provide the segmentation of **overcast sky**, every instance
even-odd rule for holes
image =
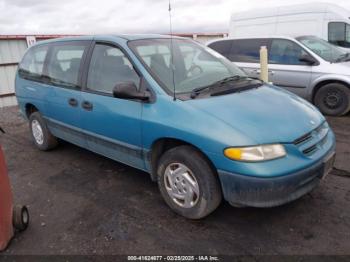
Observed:
[[[0,34],[92,34],[115,33],[167,33],[169,29],[168,0],[96,0],[92,1],[86,0],[0,0]],[[255,8],[270,7],[301,3],[311,3],[307,0],[295,0],[291,1],[281,0],[172,0],[173,33],[192,32],[227,32],[229,18],[232,11],[238,12]],[[350,0],[336,0],[337,4],[350,10]],[[323,2],[336,2],[329,0],[323,0]]]

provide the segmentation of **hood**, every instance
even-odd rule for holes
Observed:
[[[289,92],[274,86],[265,85],[256,89],[251,89],[243,92],[220,96],[190,100],[188,101],[192,106],[213,116],[229,125],[236,130],[241,132],[260,144],[277,143],[289,143],[314,129],[322,123],[325,119],[315,107],[303,99]]]

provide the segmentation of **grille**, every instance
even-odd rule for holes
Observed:
[[[327,142],[327,136],[329,129],[327,122],[323,122],[322,124],[310,132],[303,135],[295,140],[294,140],[293,144],[297,146],[302,153],[308,156],[309,156],[313,154],[322,146]]]

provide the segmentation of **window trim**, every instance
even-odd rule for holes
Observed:
[[[139,85],[140,91],[149,91],[151,94],[151,99],[148,101],[142,101],[138,99],[129,99],[127,100],[140,102],[145,103],[152,103],[156,101],[156,96],[154,91],[143,76],[142,74],[135,64],[126,50],[120,45],[112,41],[98,40],[93,40],[88,50],[86,60],[83,66],[81,91],[84,92],[103,96],[112,97],[114,98],[112,94],[100,91],[89,89],[87,86],[88,75],[91,62],[93,53],[95,46],[99,44],[101,45],[105,45],[117,48],[122,52],[129,61],[133,67],[133,68],[139,77],[140,81]],[[122,99],[125,100],[127,99]]]

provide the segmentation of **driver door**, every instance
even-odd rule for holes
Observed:
[[[142,169],[144,169],[141,138],[141,121],[142,103],[138,101],[114,98],[112,92],[114,86],[119,83],[130,81],[134,82],[139,88],[140,84],[140,77],[133,67],[129,59],[119,47],[105,43],[95,43],[92,53],[82,94],[82,123],[86,134],[88,147],[90,150],[131,166]]]

